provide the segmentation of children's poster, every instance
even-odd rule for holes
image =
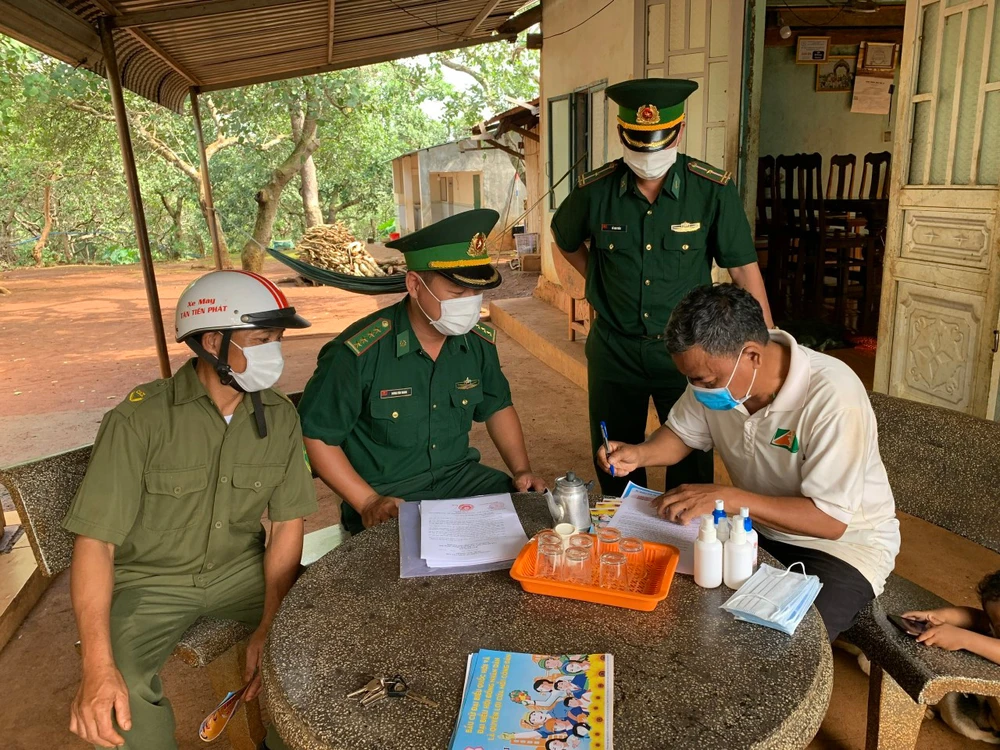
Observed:
[[[609,654],[542,655],[482,650],[470,657],[465,690],[458,724],[449,750],[514,750],[522,748],[533,750],[612,750],[613,657]]]

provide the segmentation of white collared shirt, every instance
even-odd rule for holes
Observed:
[[[788,375],[772,403],[751,416],[742,404],[730,411],[710,410],[699,403],[690,386],[673,407],[666,423],[688,446],[701,450],[717,449],[736,487],[753,493],[776,497],[808,496],[820,510],[848,526],[841,538],[833,540],[783,533],[755,522],[755,528],[769,539],[824,551],[852,565],[868,579],[877,595],[881,593],[899,548],[900,538],[891,488],[879,453],[876,420],[866,390],[857,375],[841,361],[801,346],[787,332],[771,331],[771,339],[792,351]],[[730,516],[739,509],[726,508]]]

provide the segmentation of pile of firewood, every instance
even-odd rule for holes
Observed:
[[[395,272],[396,268],[389,264],[381,266],[366,249],[365,243],[358,241],[342,222],[313,226],[305,232],[296,247],[299,259],[314,266],[339,273],[372,278],[385,276]]]

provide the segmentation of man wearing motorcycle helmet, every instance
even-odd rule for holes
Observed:
[[[95,442],[88,469],[62,526],[76,535],[71,572],[71,593],[82,645],[82,681],[71,709],[71,731],[99,747],[123,747],[132,750],[175,750],[174,716],[157,675],[183,634],[201,616],[235,619],[254,629],[247,648],[246,680],[254,679],[244,698],[251,699],[260,691],[259,664],[269,627],[298,570],[303,540],[303,517],[317,510],[314,487],[302,453],[302,437],[296,410],[287,397],[272,389],[282,371],[281,340],[284,329],[309,327],[274,284],[259,275],[238,271],[217,271],[197,279],[182,294],[176,310],[176,340],[186,342],[197,355],[172,377],[139,386],[105,416]],[[272,526],[266,547],[261,517],[266,508]],[[268,748],[284,747],[273,729],[268,736]]]

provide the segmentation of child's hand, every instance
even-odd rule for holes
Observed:
[[[942,625],[946,622],[936,610],[929,610],[925,611],[914,611],[903,613],[900,617],[922,622],[927,622],[933,625]]]
[[[969,631],[949,624],[940,624],[932,627],[917,637],[917,641],[928,646],[934,646],[949,651],[961,650],[966,646]]]

